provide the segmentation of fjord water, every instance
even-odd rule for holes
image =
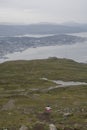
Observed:
[[[6,55],[7,59],[0,59],[0,62],[2,62],[14,60],[26,60],[39,59],[43,59],[51,57],[55,57],[62,58],[72,59],[78,62],[80,62],[87,63],[87,40],[86,42],[80,43],[76,43],[69,45],[70,44],[64,45],[48,46],[39,47],[33,48],[28,48],[27,50],[20,52],[14,52],[16,53]],[[72,34],[77,36],[78,35],[82,36],[87,37],[87,33],[80,33],[78,34]]]

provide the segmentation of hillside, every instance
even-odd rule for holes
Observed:
[[[25,125],[29,127],[29,129],[34,130],[32,129],[37,130],[35,129],[35,125],[38,121],[38,123],[44,124],[46,130],[48,129],[49,122],[50,123],[55,123],[56,127],[60,130],[64,130],[65,127],[70,128],[73,130],[86,130],[87,126],[87,85],[78,85],[55,88],[55,86],[59,86],[55,82],[51,82],[54,80],[71,81],[87,82],[87,64],[78,63],[73,61],[73,60],[62,59],[58,59],[54,57],[55,58],[51,58],[43,60],[21,61],[15,61],[7,62],[0,64],[0,128],[19,129],[21,125]],[[49,120],[47,118],[43,117],[44,107],[46,106],[49,105],[52,107],[52,111],[51,116]],[[49,90],[50,87],[54,87],[54,89]],[[49,80],[44,80],[47,79]]]

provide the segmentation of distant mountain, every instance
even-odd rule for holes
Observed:
[[[69,25],[71,24],[63,25],[53,24],[49,23],[51,24],[47,23],[40,23],[38,24],[22,25],[10,25],[0,24],[0,36],[11,36],[18,35],[33,34],[58,34],[71,33],[86,32],[87,32],[87,24],[77,24]]]
[[[79,23],[71,21],[69,22],[62,23],[62,25],[72,27],[79,27],[83,28],[84,26],[87,27],[87,23]]]
[[[66,22],[62,23],[62,25],[69,26],[81,26],[82,24],[76,22],[70,21],[71,22]]]

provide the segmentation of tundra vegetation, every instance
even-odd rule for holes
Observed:
[[[59,88],[55,88],[58,84],[55,83],[50,80],[55,80],[72,81],[87,82],[87,64],[79,63],[76,62],[72,60],[62,59],[58,59],[54,57],[54,58],[45,59],[43,60],[21,61],[13,61],[7,62],[0,64],[0,128],[2,129],[6,128],[13,129],[18,129],[23,125],[27,126],[30,130],[36,129],[47,130],[50,123],[54,123],[59,130],[70,129],[75,130],[73,129],[80,130],[86,130],[87,128],[87,85],[70,86],[66,87]],[[44,116],[44,109],[47,104],[51,106],[52,110],[51,114],[49,118]],[[43,125],[43,127],[39,128],[40,126],[35,128],[35,124],[39,124],[38,123]],[[50,90],[48,88],[50,87],[54,87],[54,89]],[[50,79],[48,80],[44,80],[45,78]]]

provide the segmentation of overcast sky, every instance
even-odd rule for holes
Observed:
[[[27,24],[31,23],[46,22],[57,23],[61,23],[69,21],[71,21],[83,23],[87,23],[87,0],[0,0],[0,22],[20,23],[24,23]]]

